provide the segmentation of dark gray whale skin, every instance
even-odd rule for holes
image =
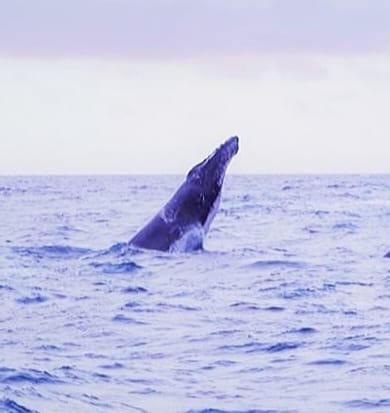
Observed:
[[[130,245],[138,248],[165,251],[187,251],[203,249],[203,239],[206,234],[218,208],[224,178],[227,166],[232,158],[238,151],[238,137],[234,136],[227,140],[203,161],[192,168],[187,175],[186,179],[162,209],[141,229],[135,235],[129,242]]]
[[[390,258],[390,250],[389,252],[385,254],[384,258]]]

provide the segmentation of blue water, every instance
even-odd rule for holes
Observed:
[[[390,412],[390,258],[383,258],[390,249],[390,176],[227,176],[221,206],[205,243],[205,252],[174,254],[130,251],[126,243],[140,226],[155,213],[181,182],[182,177],[0,177],[0,412],[7,412],[256,412]]]

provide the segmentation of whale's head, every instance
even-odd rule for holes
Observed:
[[[238,137],[235,136],[228,139],[203,161],[192,168],[187,175],[186,183],[191,185],[193,193],[197,198],[195,204],[199,220],[206,232],[215,214],[219,204],[221,191],[226,170],[233,156],[237,153],[239,148],[238,143]]]
[[[187,181],[199,182],[202,186],[207,187],[212,190],[216,187],[222,188],[222,186],[227,166],[232,158],[238,151],[238,137],[235,136],[228,139],[203,161],[193,167],[187,174]]]

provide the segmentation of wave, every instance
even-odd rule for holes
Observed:
[[[122,314],[118,314],[112,318],[112,321],[121,323],[125,324],[140,325],[145,325],[148,323],[141,321],[140,321],[130,317],[128,317]]]
[[[281,312],[286,310],[286,308],[285,307],[277,306],[268,306],[270,307],[265,307],[264,310],[266,311],[277,312]]]
[[[355,233],[358,228],[358,226],[350,222],[341,222],[334,224],[332,228],[334,229],[332,230],[345,230],[350,232],[351,233]]]
[[[13,413],[40,413],[36,410],[32,410],[25,407],[10,399],[5,398],[7,399],[0,400],[0,412]]]
[[[15,291],[13,290],[15,289],[10,286],[2,284],[0,284],[0,290],[9,291]]]
[[[292,329],[288,331],[288,333],[297,334],[304,334],[304,335],[308,334],[312,334],[317,332],[318,331],[314,328],[310,327],[301,327],[303,328]]]
[[[119,264],[108,262],[104,263],[94,262],[90,263],[90,266],[100,270],[102,273],[107,274],[117,274],[132,273],[136,271],[137,270],[142,268],[143,267],[139,265],[132,261],[126,261],[128,262],[117,263]]]
[[[38,304],[46,302],[48,299],[48,298],[39,294],[30,297],[26,296],[27,297],[22,297],[18,299],[16,299],[17,302],[21,304]]]
[[[113,253],[119,256],[122,256],[132,251],[128,243],[126,242],[121,242],[113,245],[108,249],[107,250],[102,252],[102,256],[103,255],[110,253]]]
[[[294,268],[303,268],[304,264],[300,262],[295,261],[281,260],[257,260],[259,261],[255,261],[252,263],[247,265],[247,267],[252,268],[258,268],[260,269],[265,268],[277,267]]]
[[[270,409],[264,410],[255,409],[247,410],[225,410],[210,408],[205,408],[207,409],[195,410],[190,410],[185,413],[297,413],[294,409],[294,411],[290,410],[286,411],[287,410],[268,410]]]
[[[220,347],[219,349],[225,351],[232,351],[241,350],[248,354],[253,353],[262,352],[275,353],[290,350],[296,349],[303,346],[305,344],[301,342],[281,342],[273,344],[266,344],[262,343],[252,342],[253,343],[248,343],[237,345],[225,345]]]
[[[123,256],[128,252],[127,243],[118,243],[106,250],[97,252],[87,248],[76,247],[65,245],[48,245],[28,247],[11,247],[12,251],[17,254],[24,257],[29,257],[39,261],[47,259],[47,260],[56,259],[54,260],[64,259],[62,260],[78,259],[82,258],[88,261],[97,258],[108,255],[114,255],[113,259]],[[91,261],[89,265],[105,274],[116,274],[131,273],[141,268],[141,266],[132,261],[116,262],[103,262]],[[23,303],[28,303],[37,302],[43,297],[35,297],[29,298],[27,297]]]
[[[128,294],[135,294],[146,293],[149,291],[143,287],[127,287],[123,289],[122,292]]]
[[[351,400],[344,403],[348,407],[367,409],[370,409],[380,407],[390,407],[390,399],[386,399],[372,400],[364,398],[364,399]]]
[[[0,383],[6,384],[15,383],[24,383],[37,384],[46,383],[48,384],[59,383],[62,381],[55,376],[47,372],[33,369],[18,370],[10,368],[2,367],[0,369]]]
[[[249,311],[255,311],[262,310],[260,309],[262,308],[255,304],[247,302],[237,302],[230,305],[231,308],[236,308],[240,310]]]
[[[45,246],[23,247],[12,247],[12,251],[19,255],[24,256],[31,257],[37,259],[72,259],[79,258],[91,252],[91,250],[86,248],[75,247],[64,245],[43,245]]]
[[[27,189],[14,187],[1,186],[0,189],[0,194],[7,196],[9,196],[19,194],[23,194],[27,192]]]
[[[338,366],[342,365],[347,364],[347,361],[340,359],[321,359],[317,360],[307,363],[308,365],[327,366],[325,365],[332,366]]]

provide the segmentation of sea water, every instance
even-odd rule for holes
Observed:
[[[173,254],[129,249],[127,243],[136,230],[157,212],[182,181],[179,176],[0,177],[0,411],[13,413],[98,412],[361,412],[390,412],[390,259],[383,257],[390,249],[390,176],[363,176],[226,176],[220,210],[212,224],[202,252]]]

